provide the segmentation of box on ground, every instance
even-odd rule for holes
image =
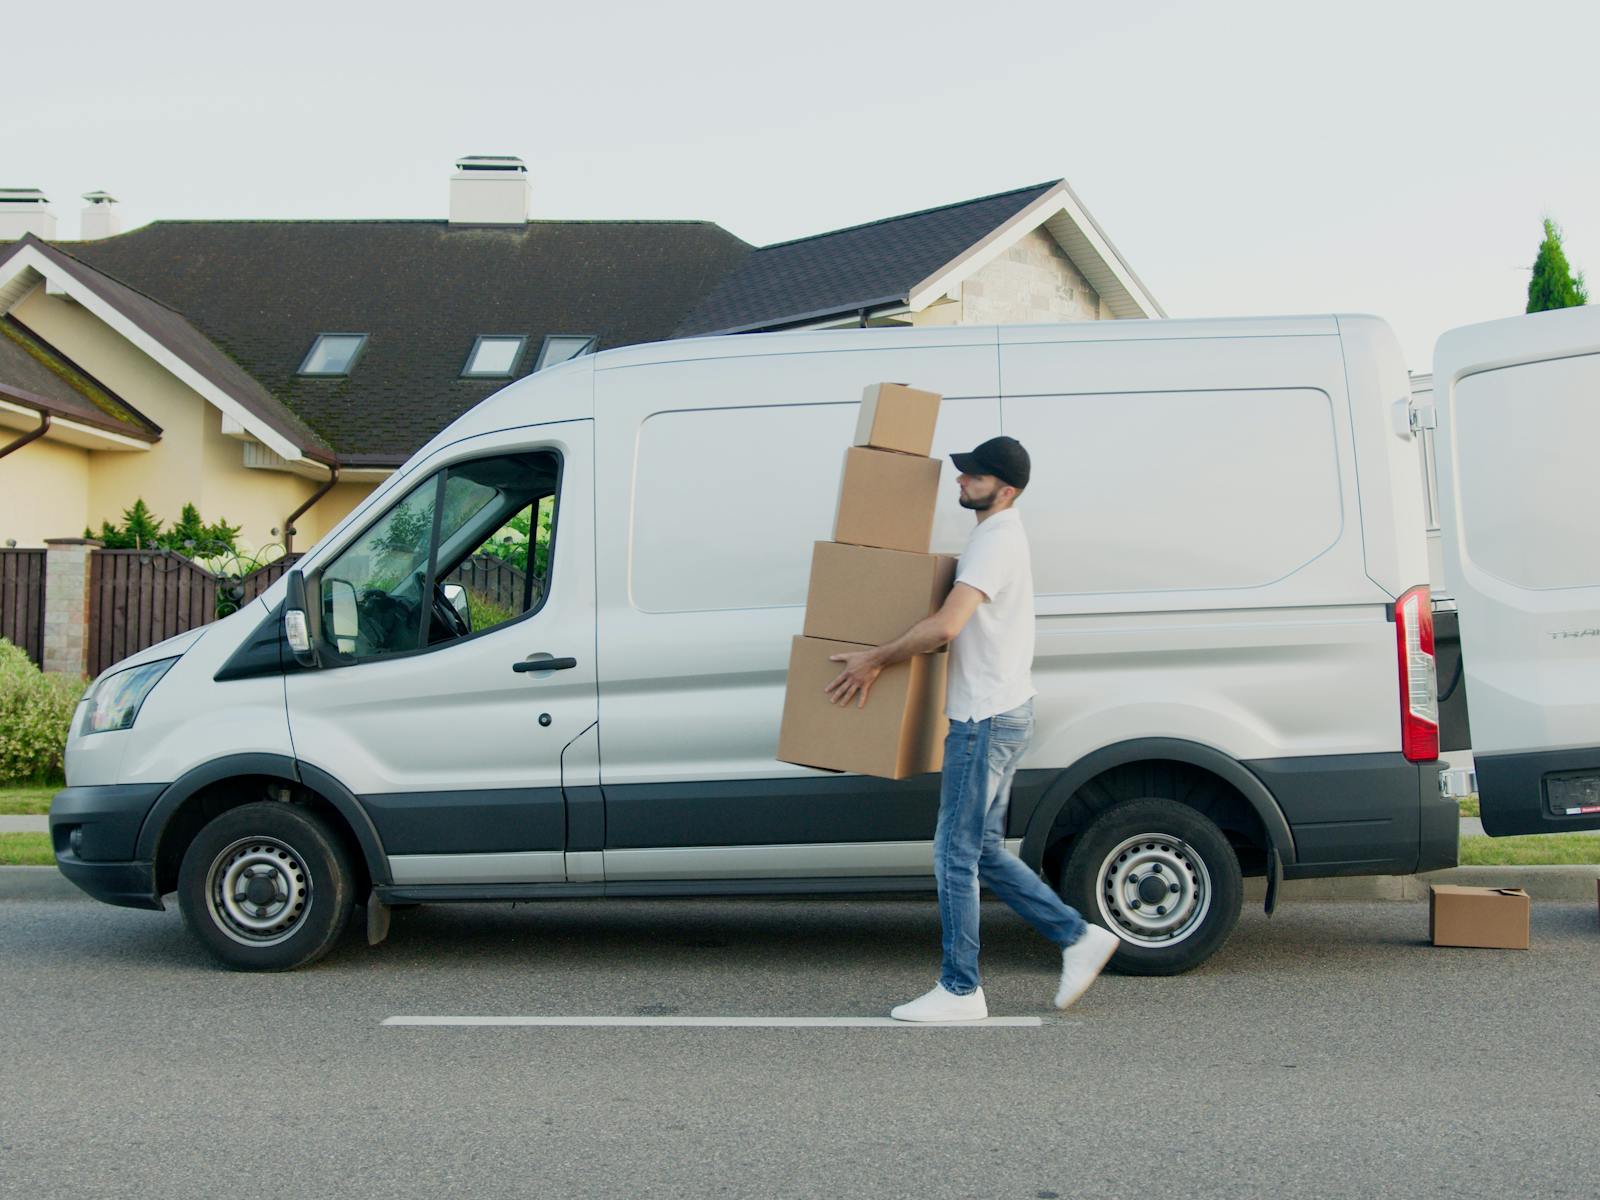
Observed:
[[[794,764],[894,779],[940,770],[947,724],[944,714],[947,653],[920,655],[885,669],[873,684],[865,707],[833,704],[824,690],[840,671],[840,664],[830,661],[830,655],[860,650],[859,644],[803,637],[793,638],[777,759]]]
[[[1436,884],[1430,886],[1430,940],[1437,946],[1525,949],[1529,947],[1531,899],[1521,888],[1489,888]]]
[[[833,538],[837,542],[924,554],[929,550],[942,465],[939,460],[853,446],[846,452]]]
[[[803,632],[806,637],[872,645],[891,641],[941,607],[952,588],[957,561],[955,557],[923,554],[830,542],[817,542],[814,548]]]
[[[941,399],[940,395],[895,383],[878,383],[865,388],[853,445],[926,457],[931,450]]]

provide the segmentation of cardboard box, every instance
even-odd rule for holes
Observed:
[[[942,462],[934,459],[853,446],[846,452],[833,538],[837,542],[926,554],[930,545]]]
[[[921,655],[885,669],[873,684],[865,707],[832,704],[824,690],[841,668],[829,656],[861,649],[857,644],[803,637],[793,638],[777,759],[794,764],[894,779],[940,770],[947,724],[944,714],[947,654]]]
[[[853,445],[926,457],[930,454],[941,400],[941,395],[894,383],[880,383],[867,387],[863,396]]]
[[[940,608],[952,588],[957,559],[949,556],[930,555],[820,541],[814,547],[803,633],[808,637],[871,645],[887,643]]]
[[[1436,884],[1430,886],[1430,939],[1435,946],[1449,946],[1524,949],[1529,947],[1531,899],[1521,888],[1487,888]]]

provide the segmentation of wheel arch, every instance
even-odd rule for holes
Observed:
[[[154,864],[157,895],[176,885],[176,872],[182,853],[202,825],[216,813],[263,797],[244,792],[236,799],[217,803],[228,785],[282,783],[309,795],[331,817],[372,884],[389,884],[388,861],[375,826],[355,796],[331,775],[282,754],[248,753],[221,757],[191,769],[163,790],[142,825],[137,839],[136,859]]]
[[[1060,772],[1029,818],[1019,856],[1036,870],[1042,868],[1055,826],[1074,795],[1091,781],[1120,767],[1149,762],[1177,762],[1205,771],[1233,788],[1256,815],[1270,843],[1268,847],[1285,865],[1296,861],[1292,830],[1280,806],[1262,781],[1237,760],[1211,746],[1177,738],[1140,738],[1107,745],[1090,753]]]

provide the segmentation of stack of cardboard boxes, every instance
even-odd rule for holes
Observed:
[[[866,707],[833,705],[824,690],[842,668],[829,657],[890,641],[941,607],[953,584],[955,558],[929,554],[942,462],[929,457],[941,396],[899,384],[883,383],[866,388],[853,445],[846,453],[833,541],[815,543],[803,635],[793,639],[778,758],[789,763],[896,779],[941,769],[945,729],[946,653],[920,655],[885,669],[873,684]]]

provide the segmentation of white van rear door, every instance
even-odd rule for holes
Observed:
[[[1600,308],[1573,308],[1451,330],[1437,342],[1434,371],[1444,577],[1458,604],[1475,763],[1485,830],[1494,835],[1600,828],[1600,468]]]

